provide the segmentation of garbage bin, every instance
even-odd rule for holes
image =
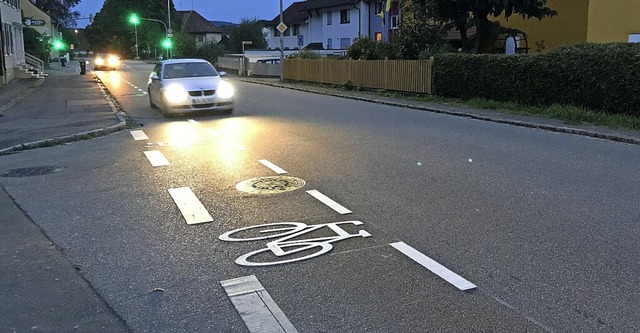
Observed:
[[[66,63],[66,59],[65,57],[61,57],[60,59],[61,67],[65,67]]]
[[[85,75],[86,73],[86,61],[82,59],[79,60],[80,66],[80,73],[81,75]]]

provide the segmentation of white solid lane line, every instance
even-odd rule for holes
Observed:
[[[150,162],[154,167],[161,166],[165,166],[170,165],[169,161],[165,158],[163,154],[158,150],[151,150],[149,151],[144,151],[145,156],[147,157]]]
[[[410,258],[442,278],[460,290],[467,290],[477,288],[474,284],[463,278],[415,249],[403,242],[390,243],[390,245]]]
[[[297,331],[269,294],[254,275],[222,281],[220,282],[226,293],[250,332],[261,333],[265,332],[276,333],[293,333]]]
[[[288,172],[284,170],[276,165],[272,163],[267,160],[263,159],[264,160],[259,160],[259,162],[278,174],[285,174]]]
[[[129,132],[131,133],[131,134],[135,141],[143,140],[147,140],[149,139],[147,135],[141,130],[134,130]]]
[[[188,224],[194,224],[212,222],[213,219],[208,212],[188,186],[180,188],[168,189],[169,192],[182,214]]]
[[[344,207],[328,197],[316,190],[310,190],[306,192],[315,198],[331,208],[337,212],[344,215],[345,214],[349,214],[353,212]]]

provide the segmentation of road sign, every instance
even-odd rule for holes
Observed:
[[[277,25],[277,30],[281,32],[281,33],[285,33],[283,32],[288,28],[285,24],[281,22],[281,23]]]
[[[41,19],[35,19],[25,18],[23,22],[26,26],[45,26],[45,21]]]

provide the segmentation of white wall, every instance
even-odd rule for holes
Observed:
[[[3,24],[3,33],[6,29],[10,29],[13,43],[13,50],[5,50],[1,56],[4,56],[5,65],[7,69],[7,72],[4,77],[5,84],[12,79],[15,78],[14,67],[24,62],[25,57],[24,52],[23,34],[22,29],[20,26],[22,20],[20,8],[16,8],[8,5],[3,2],[0,2],[2,18],[1,21]],[[15,25],[14,23],[19,24],[19,25]],[[9,34],[5,34],[6,37]]]

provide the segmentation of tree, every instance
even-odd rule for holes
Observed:
[[[112,51],[128,57],[135,55],[135,30],[137,30],[138,44],[140,48],[161,49],[160,43],[166,36],[165,25],[159,22],[141,19],[137,27],[129,22],[130,15],[134,13],[141,18],[152,19],[167,23],[168,16],[166,2],[154,0],[105,0],[102,8],[95,16],[93,22],[86,28],[86,36],[89,42],[96,51]],[[170,0],[171,16],[171,29],[180,30],[181,23],[175,12],[174,2]]]
[[[445,26],[440,24],[434,24],[429,15],[432,11],[432,1],[422,0],[403,0],[401,4],[403,13],[402,18],[399,37],[397,42],[400,46],[400,52],[403,59],[423,59],[428,58],[435,53],[440,53],[448,51],[452,51],[452,47],[447,44],[444,39],[447,30]]]
[[[244,18],[237,27],[233,29],[230,37],[231,41],[231,52],[238,53],[242,52],[242,41],[252,41],[251,48],[256,49],[267,49],[267,42],[262,30],[264,25],[261,25],[257,19],[251,19]]]
[[[453,24],[460,33],[464,51],[470,52],[486,52],[491,49],[500,29],[499,24],[488,19],[490,15],[497,17],[503,15],[507,18],[513,15],[518,15],[526,19],[536,18],[540,20],[546,17],[553,17],[558,13],[546,5],[547,0],[430,0],[415,0],[423,2],[429,2],[430,16],[439,23]],[[476,26],[476,37],[470,41],[466,33],[471,26]]]
[[[74,7],[82,1],[80,0],[29,0],[38,8],[52,17],[55,21],[60,22],[61,25],[67,27],[75,26],[75,20],[80,17],[80,13],[76,11],[71,13],[70,9]]]

